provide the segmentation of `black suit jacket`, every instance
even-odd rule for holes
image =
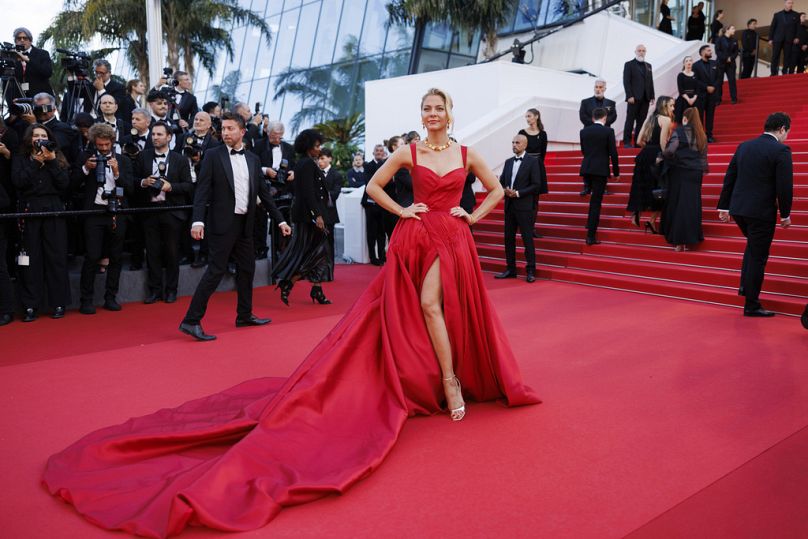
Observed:
[[[728,58],[734,62],[738,55],[738,43],[736,39],[725,36],[721,36],[716,39],[716,52],[718,60],[718,64],[725,65]]]
[[[252,151],[259,157],[262,166],[272,168],[278,170],[280,163],[273,163],[272,145],[271,147],[268,137],[263,137]],[[295,153],[292,145],[285,141],[281,141],[280,145],[281,151],[281,158],[287,160],[289,170],[293,170],[295,163]]]
[[[605,98],[599,101],[593,96],[592,96],[581,101],[579,112],[580,120],[585,127],[593,124],[592,115],[593,111],[598,108],[606,108],[608,112],[606,123],[607,126],[611,126],[617,119],[616,107],[616,103],[612,100]]]
[[[698,94],[704,103],[707,99],[716,101],[720,100],[720,74],[718,70],[718,63],[713,60],[706,62],[702,59],[693,63],[694,78],[698,87]],[[708,94],[707,89],[708,86],[713,86],[717,90],[712,94]]]
[[[91,86],[91,91],[93,92],[94,102],[96,106],[100,97],[106,94],[112,95],[115,99],[120,109],[120,106],[127,96],[125,86],[124,86],[113,79],[110,80],[105,87],[105,93],[100,95],[96,92],[95,88]]]
[[[50,82],[50,78],[53,72],[53,65],[49,53],[45,50],[33,47],[28,55],[30,61],[26,63],[25,73],[23,76],[22,62],[16,61],[14,67],[14,75],[17,81],[23,84],[28,83],[28,90],[25,92],[27,97],[33,97],[35,94],[43,92],[54,95]],[[22,97],[17,89],[16,85],[12,83],[8,86],[7,100],[9,104],[13,99]]]
[[[122,100],[118,104],[118,110],[116,114],[117,117],[123,120],[127,130],[131,128],[132,113],[138,106],[137,104],[130,95],[125,95]]]
[[[756,31],[747,29],[742,32],[741,42],[742,40],[742,53],[744,57],[754,57],[758,42],[758,35]]]
[[[476,181],[476,177],[473,172],[469,172],[466,177],[463,190],[459,204],[467,213],[471,214],[476,206],[476,196],[473,189],[473,186]]]
[[[207,234],[225,234],[231,226],[235,213],[235,193],[233,169],[230,160],[230,148],[223,144],[207,151],[203,158],[196,184],[194,194],[193,222],[204,222]],[[244,232],[246,237],[252,237],[257,203],[255,198],[259,198],[275,224],[279,224],[285,220],[274,202],[261,172],[260,162],[254,154],[245,152],[249,174],[249,185],[248,204]]]
[[[197,100],[194,94],[187,92],[183,92],[181,95],[180,101],[177,105],[176,108],[181,118],[190,124],[192,124],[194,115],[199,111]]]
[[[639,101],[650,101],[655,98],[652,67],[648,62],[640,62],[635,59],[625,62],[623,76],[623,83],[627,101],[632,97]]]
[[[311,222],[321,215],[327,223],[327,205],[329,197],[329,193],[323,173],[316,162],[311,157],[304,157],[296,163],[294,170],[295,180],[295,196],[291,210],[291,218],[296,223],[302,223]]]
[[[326,201],[325,206],[324,219],[327,224],[334,224],[340,222],[336,206],[336,202],[340,194],[344,182],[342,174],[339,171],[332,167],[324,178],[325,185],[331,201]]]
[[[169,206],[180,206],[189,204],[193,199],[194,184],[192,182],[188,159],[181,154],[170,150],[167,155],[168,167],[166,173],[166,178],[173,188],[165,194],[166,200],[165,204]],[[151,199],[156,193],[152,190],[141,185],[143,179],[152,176],[155,151],[153,147],[142,151],[134,164],[134,186],[135,196],[143,207],[152,205]],[[176,218],[184,221],[189,213],[183,209],[169,212]]]
[[[799,13],[793,9],[789,11],[782,10],[775,13],[772,20],[769,31],[769,39],[774,42],[782,43],[791,41],[797,37],[799,22]]]
[[[793,174],[792,155],[789,147],[767,134],[763,134],[757,138],[747,141],[738,146],[725,175],[723,187],[717,208],[724,210],[729,210],[730,214],[776,222],[778,206],[781,218],[789,217],[791,211],[793,195]]]
[[[541,172],[538,159],[525,154],[522,160],[513,183],[513,187],[519,194],[518,198],[505,197],[505,211],[535,211],[536,197],[539,193],[541,186]],[[505,161],[502,173],[500,177],[500,182],[504,189],[511,187],[512,174],[515,157],[511,157]]]
[[[395,187],[396,201],[404,208],[408,207],[414,203],[413,181],[410,171],[405,168],[401,168],[395,173],[393,181]]]
[[[586,127],[580,131],[580,139],[581,151],[584,156],[580,169],[580,176],[590,176],[609,177],[609,160],[611,159],[614,176],[620,176],[614,129],[596,123],[591,126]]]
[[[98,187],[96,183],[96,170],[89,170],[89,174],[84,174],[83,167],[87,160],[94,155],[85,152],[81,152],[74,166],[71,181],[73,190],[82,192],[83,207],[86,209],[91,209],[94,203]],[[116,153],[115,156],[119,165],[119,176],[115,183],[117,187],[124,187],[125,201],[125,206],[127,200],[132,197],[134,184],[132,163],[128,157]]]

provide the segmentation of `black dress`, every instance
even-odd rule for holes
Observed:
[[[702,228],[702,179],[707,167],[707,159],[706,148],[703,154],[696,147],[691,127],[685,126],[677,129],[673,134],[663,155],[670,165],[667,174],[668,195],[661,223],[662,231],[668,242],[674,245],[694,245],[704,240]]]
[[[658,119],[656,119],[656,124],[653,129],[651,137],[635,158],[635,164],[627,209],[630,212],[639,212],[648,210],[655,211],[662,209],[662,202],[653,197],[652,191],[658,187],[658,179],[656,171],[656,159],[660,152],[661,148],[660,144],[661,130]]]
[[[272,273],[274,280],[290,280],[296,275],[313,283],[333,281],[334,259],[327,232],[328,226],[322,231],[315,224],[317,216],[322,217],[326,226],[334,223],[330,222],[328,207],[330,196],[321,170],[313,159],[307,157],[298,161],[294,166],[295,185],[295,198],[292,205],[291,216],[293,223],[293,233],[288,245],[281,255]]]
[[[694,74],[689,76],[682,72],[680,72],[677,77],[677,84],[679,95],[675,104],[675,120],[677,124],[681,124],[684,110],[690,107],[690,106],[682,95],[686,95],[690,97],[697,95],[697,82]],[[698,100],[692,105],[697,107]]]
[[[523,128],[517,133],[523,135],[527,138],[528,144],[526,150],[527,154],[537,158],[542,162],[544,162],[548,141],[546,131],[542,130],[537,135],[530,135]]]
[[[685,39],[686,41],[697,40],[701,40],[703,35],[703,29],[701,25],[699,17],[691,15],[687,20],[687,31]]]
[[[669,7],[664,4],[660,4],[660,14],[663,16],[658,26],[658,30],[667,34],[671,35],[673,34],[672,27],[672,22],[670,18],[671,12]]]

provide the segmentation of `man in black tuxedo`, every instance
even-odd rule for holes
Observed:
[[[615,101],[605,98],[606,84],[606,80],[598,78],[595,83],[593,96],[582,100],[579,111],[579,117],[584,127],[592,125],[592,114],[596,108],[605,108],[608,112],[606,126],[611,127],[617,118],[616,105]]]
[[[786,229],[791,223],[790,214],[793,196],[793,167],[791,149],[784,144],[791,126],[789,115],[779,112],[770,115],[766,121],[763,134],[738,146],[725,175],[723,187],[718,204],[719,218],[728,223],[730,214],[747,240],[742,266],[739,295],[745,296],[744,316],[759,317],[769,317],[775,314],[763,308],[759,301],[765,273],[765,268],[776,227],[777,212],[779,208],[781,226]]]
[[[99,114],[95,123],[104,123],[112,127],[116,135],[116,151],[120,153],[122,145],[122,139],[126,133],[123,120],[117,117],[118,105],[114,98],[111,94],[104,94],[99,98],[98,110]]]
[[[596,236],[599,221],[602,201],[609,175],[609,160],[611,160],[615,180],[619,179],[619,168],[615,137],[613,129],[605,125],[607,114],[606,109],[596,109],[593,113],[593,125],[586,127],[580,131],[580,139],[581,151],[584,156],[580,170],[580,174],[592,185],[592,193],[588,215],[586,245],[600,244]]]
[[[266,136],[258,140],[252,150],[259,157],[265,179],[271,183],[274,197],[282,197],[285,203],[281,205],[281,211],[284,215],[284,220],[290,220],[291,198],[294,192],[294,176],[295,154],[293,146],[287,142],[282,140],[285,132],[285,125],[280,122],[270,122],[267,127]],[[266,209],[259,205],[255,225],[255,245],[257,258],[265,258],[268,254],[267,236],[268,232],[267,213]],[[278,253],[283,245],[274,245],[273,249]]]
[[[701,59],[693,64],[694,79],[697,85],[697,98],[696,105],[702,115],[708,142],[715,142],[713,133],[715,110],[721,99],[720,92],[722,73],[716,61],[712,60],[712,47],[704,44],[699,50]]]
[[[516,230],[519,229],[525,250],[526,270],[526,282],[534,283],[536,262],[534,240],[534,230],[536,219],[536,201],[541,185],[541,173],[538,159],[526,155],[527,137],[518,133],[512,140],[512,148],[514,156],[506,160],[500,178],[500,182],[505,191],[504,226],[504,236],[506,260],[507,267],[505,271],[495,276],[496,279],[516,278]]]
[[[754,69],[759,36],[756,31],[758,19],[751,18],[747,23],[747,29],[742,32],[741,41],[742,55],[742,67],[740,77],[741,79],[750,78]]]
[[[244,138],[244,143],[249,151],[257,147],[262,136],[262,130],[263,116],[259,113],[253,113],[247,103],[239,102],[234,105],[232,111],[241,116],[245,123],[246,131]]]
[[[796,73],[805,73],[806,64],[808,64],[808,25],[808,14],[802,12],[799,13],[800,21],[797,37],[799,41],[798,45],[796,45]]]
[[[366,221],[366,236],[371,265],[383,265],[386,260],[385,217],[386,211],[377,204],[365,191],[360,202],[365,211]],[[364,168],[367,183],[385,161],[386,153],[384,145],[378,143],[373,149],[373,159],[365,163]],[[396,196],[387,189],[395,189],[394,182],[389,182],[385,190],[392,197]]]
[[[106,157],[107,161],[102,175],[98,174],[98,162],[95,154],[81,153],[74,172],[73,181],[75,190],[82,190],[84,194],[84,209],[108,210],[110,201],[116,198],[122,207],[126,204],[126,198],[132,195],[133,187],[132,166],[129,159],[114,152],[114,131],[110,126],[103,124],[94,124],[89,131],[89,137],[98,153]],[[106,273],[106,287],[104,308],[111,311],[120,311],[121,307],[116,300],[120,277],[123,247],[127,220],[111,212],[103,215],[92,215],[84,219],[85,255],[81,273],[81,282],[80,313],[85,314],[95,314],[93,303],[95,277],[98,264],[104,253],[108,251],[109,263]],[[122,188],[124,196],[119,198],[115,192],[117,188]],[[103,183],[98,182],[102,177]]]
[[[198,104],[195,95],[191,93],[192,83],[190,76],[187,72],[178,71],[173,75],[178,84],[176,88],[176,109],[179,114],[180,119],[184,122],[183,129],[189,129],[194,116],[199,110]]]
[[[18,58],[14,65],[14,77],[25,95],[29,97],[39,93],[46,93],[50,95],[54,93],[50,83],[53,70],[53,65],[49,53],[32,45],[33,41],[31,32],[25,27],[16,28],[13,34],[16,47],[22,47],[23,51],[15,51]],[[6,98],[10,106],[13,99],[22,97],[15,83],[11,82],[8,87]]]
[[[335,224],[340,222],[336,204],[336,202],[341,192],[344,181],[342,174],[337,170],[332,167],[333,159],[333,154],[330,148],[321,148],[318,164],[323,174],[326,187],[329,195],[329,199],[325,206],[325,210],[323,214],[323,218],[328,234],[328,239],[331,246],[331,251],[332,257],[335,256],[335,240],[334,236]]]
[[[194,185],[191,180],[190,167],[187,159],[179,153],[170,151],[169,144],[172,134],[164,123],[158,122],[150,129],[153,147],[140,152],[135,165],[135,189],[144,207],[151,208],[180,206],[188,204],[192,196]],[[185,229],[188,212],[183,210],[164,210],[145,214],[143,220],[148,271],[148,283],[149,293],[144,303],[151,304],[161,299],[168,303],[176,302],[179,276],[179,248],[182,235]],[[165,268],[165,282],[163,278],[163,268]]]
[[[236,278],[238,300],[236,327],[268,324],[270,320],[256,317],[252,312],[252,288],[255,265],[253,238],[256,198],[260,199],[285,236],[291,235],[291,230],[276,207],[261,173],[259,160],[254,154],[245,151],[243,140],[246,130],[243,118],[236,113],[224,113],[222,121],[222,137],[224,145],[209,149],[203,159],[195,190],[191,235],[196,241],[208,237],[209,251],[209,264],[197,287],[187,312],[179,328],[182,332],[204,341],[216,339],[213,335],[204,334],[201,324],[209,300],[225,273],[230,255],[234,257],[239,269]]]
[[[645,61],[646,47],[640,43],[635,49],[635,59],[625,63],[623,74],[623,82],[627,104],[627,115],[624,128],[623,141],[625,147],[632,147],[632,132],[635,141],[647,116],[650,104],[654,101],[655,97],[652,66]]]
[[[94,68],[95,78],[92,83],[94,94],[93,107],[98,110],[100,99],[103,95],[109,94],[115,99],[116,103],[120,104],[126,96],[126,90],[124,85],[112,79],[111,65],[106,59],[96,59],[93,64]]]
[[[769,31],[769,42],[772,48],[771,63],[771,76],[777,76],[780,62],[781,51],[783,54],[783,74],[793,73],[797,62],[796,54],[799,50],[799,44],[798,29],[800,22],[799,14],[793,10],[793,0],[785,0],[784,9],[775,13],[772,20]]]

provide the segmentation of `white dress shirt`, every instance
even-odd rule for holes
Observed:
[[[169,164],[168,157],[168,149],[165,150],[165,154],[159,153],[155,148],[155,155],[153,162],[152,175],[156,177],[160,177],[159,166],[160,163],[164,163],[165,167],[164,176],[167,176]],[[163,190],[157,195],[151,197],[151,202],[164,202],[166,199],[166,194]],[[141,186],[143,186],[143,180],[141,180]],[[164,157],[159,157],[159,155],[164,155]]]
[[[525,157],[526,153],[525,151],[520,154],[515,155],[515,159],[512,166],[512,171],[510,184],[510,188],[513,190],[515,182],[520,166],[522,162],[521,160]],[[517,198],[519,195],[518,190],[517,192]]]
[[[111,168],[108,164],[105,169],[105,184],[98,187],[94,203],[98,205],[108,206],[108,201],[101,196],[105,192],[112,192],[116,187],[116,179]],[[82,169],[85,175],[95,174],[95,168],[92,172],[83,165]],[[111,154],[106,156],[108,160],[114,156]]]
[[[229,153],[232,168],[234,181],[235,201],[234,213],[238,215],[243,215],[247,213],[248,208],[250,188],[249,177],[249,171],[245,155]],[[238,151],[243,151],[244,147],[242,143],[242,147],[235,149]]]

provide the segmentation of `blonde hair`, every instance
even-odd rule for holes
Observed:
[[[438,88],[430,88],[423,96],[421,102],[421,107],[423,107],[424,102],[427,97],[432,96],[437,96],[442,98],[446,107],[448,124],[450,126],[454,124],[454,119],[452,111],[453,107],[453,102],[451,96],[445,91]]]

